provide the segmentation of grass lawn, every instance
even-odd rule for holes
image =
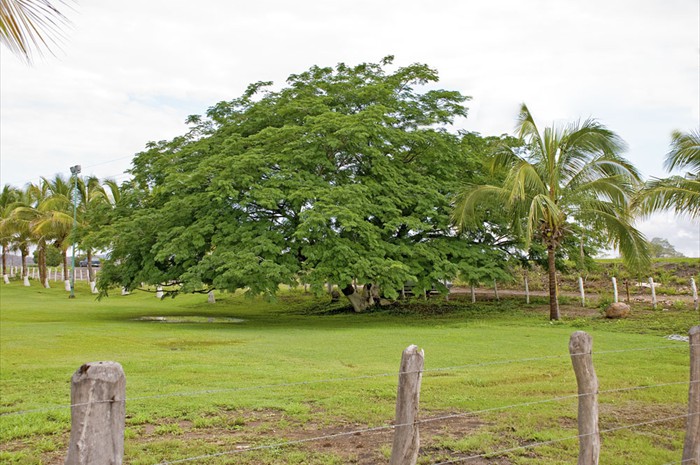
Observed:
[[[432,420],[421,425],[422,465],[576,436],[576,384],[568,353],[569,334],[581,328],[594,336],[594,361],[600,384],[600,430],[617,429],[602,435],[601,464],[662,464],[680,461],[686,419],[678,419],[625,428],[687,413],[688,384],[656,385],[688,382],[688,344],[663,338],[670,334],[686,334],[699,315],[688,307],[659,311],[633,307],[634,317],[617,321],[603,320],[595,309],[584,310],[564,305],[562,322],[550,324],[544,300],[526,306],[520,299],[472,304],[464,300],[416,302],[363,314],[351,313],[341,304],[293,291],[283,293],[276,303],[219,293],[216,304],[207,304],[205,295],[185,296],[159,301],[151,293],[116,294],[97,302],[86,287],[78,287],[74,301],[62,289],[25,288],[17,281],[0,287],[0,463],[62,464],[70,429],[70,376],[86,361],[115,360],[123,365],[127,378],[126,464],[158,464],[231,450],[231,454],[177,463],[307,464],[388,463],[398,367],[402,350],[412,343],[425,350],[425,370],[421,394],[421,420]],[[570,439],[459,463],[524,464],[571,464],[577,459],[578,441]],[[251,451],[243,448],[310,439],[321,436],[334,437]],[[339,436],[332,435],[377,427],[378,431]],[[607,393],[603,391],[634,387],[644,388]]]

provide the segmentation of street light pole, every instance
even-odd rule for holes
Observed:
[[[75,298],[74,287],[75,289],[75,263],[76,241],[77,217],[77,204],[78,182],[78,176],[81,172],[81,165],[75,165],[70,168],[71,174],[74,178],[73,205],[74,203],[72,237],[72,253],[71,272],[70,293],[69,298],[71,299]]]

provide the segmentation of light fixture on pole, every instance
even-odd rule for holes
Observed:
[[[76,165],[71,167],[70,168],[71,174],[74,178],[73,205],[74,203],[73,216],[73,225],[71,237],[72,239],[72,253],[71,272],[70,293],[69,298],[75,298],[74,287],[75,289],[75,263],[76,241],[77,217],[77,204],[78,182],[78,176],[81,172],[81,165]]]

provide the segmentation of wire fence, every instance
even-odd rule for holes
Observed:
[[[574,400],[587,396],[639,391],[674,386],[691,386],[699,381],[685,380],[635,386],[621,387],[593,392],[570,394],[543,399],[504,405],[465,412],[423,418],[411,423],[385,425],[358,429],[293,440],[244,447],[160,462],[156,465],[171,465],[201,461],[238,454],[277,449],[365,434],[394,430],[407,426],[415,426],[501,411],[569,400]],[[265,384],[227,388],[153,394],[149,395],[130,397],[123,401],[101,400],[2,413],[0,417],[19,416],[102,403],[133,402],[160,398],[195,396],[246,391],[275,389],[331,383],[343,383],[352,381],[382,378],[421,373],[428,376],[447,371],[454,371],[498,365],[547,361],[592,354],[586,352],[479,362],[461,365],[431,368],[414,371],[389,372],[349,377],[329,378],[296,382]],[[584,438],[586,434],[577,434],[563,437],[463,456],[436,463],[433,465],[445,465],[455,463],[467,462],[481,458],[492,457],[528,449]],[[599,434],[605,434],[692,417],[699,413],[688,413],[634,423],[601,430]],[[593,352],[594,356],[625,353],[686,348],[687,344],[674,344]],[[667,464],[689,462],[686,460]]]

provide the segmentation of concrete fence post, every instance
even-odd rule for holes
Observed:
[[[691,277],[691,286],[694,304],[694,308],[696,311],[699,310],[698,291],[696,284],[696,283],[693,277]]]
[[[526,275],[524,281],[525,288],[526,300],[526,304],[530,304],[530,298],[529,287],[528,278]]]
[[[125,393],[126,379],[120,363],[107,361],[105,362],[93,362],[82,365],[73,375],[71,381],[71,434],[65,465],[122,465],[124,452],[125,404]]]
[[[156,296],[158,299],[162,299],[164,295],[163,291],[162,286],[157,286],[156,291]]]
[[[682,463],[690,465],[700,465],[700,326],[693,326],[689,332],[690,354],[690,370],[689,403],[686,430],[682,460]]]
[[[598,382],[592,360],[592,339],[590,335],[582,331],[577,331],[570,336],[569,350],[578,386],[578,414],[579,448],[578,465],[598,465],[600,449],[600,442],[598,422]]]
[[[419,428],[416,423],[419,407],[420,388],[424,363],[424,352],[415,345],[411,345],[403,351],[399,375],[396,406],[396,416],[393,443],[390,461],[390,465],[415,465],[417,461],[420,443],[419,434]]]
[[[578,280],[580,294],[581,302],[581,306],[585,308],[585,295],[583,279],[582,277],[579,277]]]
[[[618,290],[616,277],[612,277],[613,294],[614,302],[618,304],[619,300]]]
[[[656,297],[654,281],[652,277],[649,277],[649,282],[651,290],[652,302],[652,308],[656,310],[657,305],[657,301]]]
[[[213,290],[208,292],[208,302],[209,304],[213,304],[216,303],[215,294]]]

